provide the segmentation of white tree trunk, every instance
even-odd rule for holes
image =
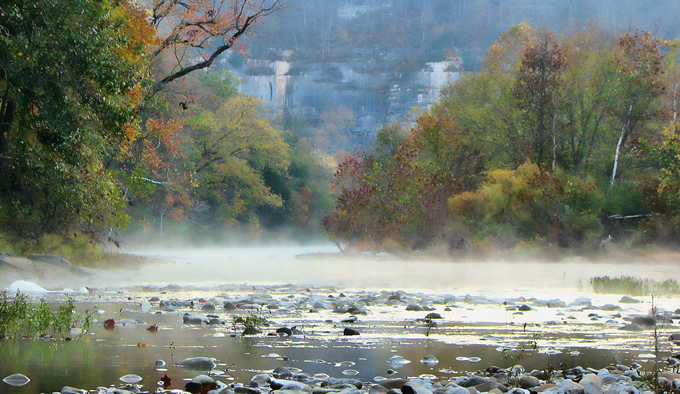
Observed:
[[[617,173],[618,163],[620,155],[620,151],[627,134],[629,133],[630,123],[630,118],[633,107],[632,103],[629,108],[625,123],[622,127],[621,134],[617,144],[613,169],[611,181],[610,186],[610,192],[613,187]]]

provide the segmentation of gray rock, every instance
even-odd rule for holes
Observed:
[[[68,386],[64,386],[61,390],[61,394],[87,394],[87,390],[78,389],[74,387]]]
[[[351,336],[360,335],[359,331],[356,330],[348,327],[345,327],[343,331],[343,335],[347,336]]]
[[[193,357],[191,358],[184,359],[176,363],[178,366],[193,369],[206,369],[210,370],[216,368],[215,360],[214,358],[202,357]]]
[[[408,381],[402,386],[401,391],[404,394],[432,394],[432,391],[428,389],[423,385],[417,382],[413,381]]]
[[[412,304],[408,304],[406,308],[407,311],[423,311],[424,309],[423,307],[417,304],[411,303]]]
[[[291,380],[279,379],[273,379],[270,384],[270,387],[275,390],[289,390],[306,391],[310,392],[312,391],[310,386],[304,383],[296,381]]]
[[[540,384],[540,380],[536,377],[528,375],[527,375],[520,377],[518,381],[520,387],[524,389],[527,389],[538,386]]]
[[[430,312],[432,313],[428,313],[425,317],[425,319],[443,319],[443,318],[440,314],[435,312]]]
[[[642,301],[636,299],[629,296],[623,296],[619,301],[619,303],[642,303]]]
[[[198,324],[198,325],[209,322],[209,319],[205,316],[193,313],[188,313],[188,312],[183,315],[183,323],[186,324]]]
[[[470,376],[472,377],[463,378],[458,384],[463,387],[470,387],[477,386],[487,381],[489,379],[477,376]]]
[[[359,379],[351,378],[333,378],[331,377],[322,382],[322,387],[334,386],[335,385],[347,384],[352,385],[358,389],[360,389],[363,387],[363,383]],[[381,382],[382,385],[386,382]]]

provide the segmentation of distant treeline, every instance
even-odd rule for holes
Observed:
[[[589,252],[611,241],[626,246],[653,244],[677,245],[680,220],[680,112],[680,41],[668,41],[642,31],[618,34],[594,25],[560,34],[521,23],[505,31],[487,53],[481,72],[470,72],[444,90],[442,100],[417,120],[417,125],[409,131],[397,123],[379,130],[377,145],[370,154],[351,155],[338,167],[332,184],[338,194],[335,210],[322,223],[334,240],[360,248],[403,250],[436,247],[456,253],[480,252],[572,249]]]

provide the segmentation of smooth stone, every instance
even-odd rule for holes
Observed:
[[[584,384],[583,393],[586,394],[603,394],[604,392],[602,385],[598,384],[599,383],[592,381],[590,381]]]
[[[488,392],[491,390],[499,388],[502,391],[507,391],[507,389],[499,383],[489,379],[489,380],[474,386],[473,387],[480,392]]]
[[[406,359],[403,357],[398,355],[394,355],[388,360],[388,364],[394,368],[400,368],[407,364],[411,363],[411,361]]]
[[[385,387],[379,384],[371,384],[370,388],[369,386],[368,394],[378,394],[387,393],[389,390]]]
[[[406,308],[407,311],[423,311],[424,309],[423,307],[417,304],[410,303],[412,304],[408,304]]]
[[[585,375],[583,377],[579,383],[582,385],[584,385],[589,382],[593,382],[600,386],[602,386],[604,383],[603,377],[596,375]]]
[[[79,389],[69,386],[65,386],[61,389],[60,393],[63,394],[87,394],[88,392],[88,390]]]
[[[206,388],[209,390],[217,389],[217,385],[214,379],[206,375],[199,375],[195,377],[190,381],[186,383],[184,390],[193,393],[199,393],[206,392]]]
[[[212,312],[216,311],[216,306],[211,303],[207,303],[203,305],[202,304],[201,310],[204,312]]]
[[[147,301],[143,301],[142,303],[141,301],[140,308],[141,312],[148,312],[152,307],[151,303]]]
[[[520,387],[524,389],[527,389],[538,386],[540,384],[540,380],[536,377],[528,375],[527,375],[520,377],[518,381]]]
[[[311,392],[312,388],[308,385],[304,383],[292,380],[278,379],[272,379],[271,384],[270,382],[270,387],[275,390],[291,390]]]
[[[460,382],[456,383],[463,387],[470,387],[477,386],[487,381],[489,379],[477,376],[472,376],[467,378],[463,378]]]
[[[268,385],[270,384],[272,379],[270,375],[268,374],[260,373],[262,374],[257,374],[251,378],[250,382],[254,382],[255,383],[259,386],[263,386]]]
[[[363,387],[363,383],[359,379],[353,378],[332,378],[332,377],[327,379],[321,383],[322,387],[325,387],[339,385],[344,385],[348,384],[360,389]]]
[[[348,336],[360,335],[359,331],[356,330],[351,328],[346,327],[343,331],[343,335]]]
[[[428,389],[423,385],[419,383],[412,381],[408,381],[402,386],[401,391],[404,394],[432,394],[432,391]]]
[[[619,301],[619,303],[642,303],[642,301],[636,299],[629,296],[623,296]]]
[[[201,324],[206,323],[210,320],[207,317],[200,315],[192,313],[185,313],[182,318],[183,318],[183,323],[186,324]]]
[[[22,374],[18,373],[16,373],[3,378],[3,382],[11,386],[18,387],[24,386],[30,382],[30,379],[26,376]]]
[[[184,359],[176,363],[178,366],[183,367],[197,369],[214,369],[216,366],[214,358],[200,357],[194,357],[190,358]]]
[[[142,381],[142,377],[138,375],[132,374],[128,374],[119,378],[120,381],[124,383],[137,383],[141,381]]]
[[[439,361],[435,356],[431,355],[425,355],[419,362],[429,367],[433,367],[439,363]]]
[[[380,382],[380,385],[388,389],[389,390],[397,389],[401,389],[401,387],[408,381],[405,379],[400,379],[391,379]]]
[[[526,311],[531,311],[532,309],[532,308],[525,304],[523,304],[517,308],[518,310],[523,312]]]
[[[428,313],[425,317],[425,319],[443,319],[443,318],[440,314],[435,312],[430,312],[432,313]]]

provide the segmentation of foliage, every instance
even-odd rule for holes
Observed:
[[[386,239],[405,248],[447,245],[451,251],[531,251],[569,247],[581,252],[595,250],[603,239],[613,235],[617,241],[634,238],[637,242],[670,241],[677,232],[677,155],[675,126],[663,128],[676,114],[678,44],[658,39],[643,31],[616,36],[594,25],[560,36],[522,23],[507,30],[489,50],[480,72],[468,73],[442,91],[442,100],[418,118],[416,127],[398,144],[391,140],[395,130],[385,129],[378,133],[380,141],[369,155],[348,157],[338,168],[334,181],[338,196],[335,210],[323,223],[332,239],[370,247],[381,247]],[[625,223],[630,232],[613,230],[609,216],[636,218]],[[669,97],[664,94],[667,84],[672,87]]]
[[[0,133],[0,191],[3,197],[2,211],[3,227],[34,237],[59,230],[68,233],[79,227],[86,232],[106,226],[126,226],[126,215],[120,213],[124,205],[122,195],[106,166],[106,161],[121,143],[129,120],[139,99],[136,93],[146,85],[146,64],[143,59],[150,30],[138,30],[141,14],[128,2],[74,0],[63,4],[45,3],[7,2],[0,9],[0,23],[5,31],[0,38],[0,65],[4,71],[0,80],[2,129]]]
[[[514,171],[504,170],[495,170],[490,173],[487,180],[478,191],[458,194],[449,200],[453,221],[459,223],[458,229],[465,229],[463,236],[468,234],[468,243],[475,245],[488,239],[505,249],[511,248],[521,239],[538,241],[538,235],[543,237],[541,242],[556,246],[578,246],[589,233],[595,231],[600,227],[596,218],[600,197],[592,184],[587,181],[573,178],[558,172],[542,171],[535,165],[526,163]]]
[[[662,281],[657,281],[649,279],[644,279],[626,276],[611,278],[607,275],[602,277],[594,277],[590,279],[589,283],[595,292],[601,294],[624,294],[636,296],[659,295],[675,295],[680,294],[680,285],[675,279],[669,279]]]
[[[238,326],[239,327],[243,328],[242,335],[255,335],[261,333],[260,327],[267,325],[267,320],[263,317],[255,313],[251,313],[244,317],[237,315],[233,315],[233,325],[235,330]]]
[[[22,336],[30,336],[37,337],[42,335],[63,336],[68,336],[72,327],[78,326],[82,328],[81,335],[87,331],[92,321],[92,315],[83,316],[76,312],[74,302],[70,299],[64,304],[59,306],[56,311],[51,310],[43,299],[36,305],[32,305],[24,294],[18,293],[13,297],[9,296],[7,291],[3,291],[0,295],[0,338]]]

